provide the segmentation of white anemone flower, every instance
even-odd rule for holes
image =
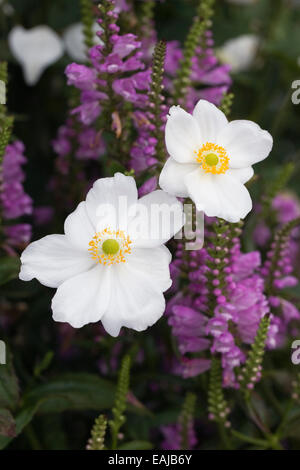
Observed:
[[[60,38],[52,29],[45,25],[41,25],[28,30],[27,30],[20,26],[15,26],[10,32],[8,36],[9,47],[13,55],[22,66],[25,82],[29,85],[35,85],[38,81],[46,68],[58,60],[63,54],[63,43]]]
[[[244,71],[250,68],[256,56],[260,40],[258,36],[251,34],[245,34],[229,40],[225,42],[223,46],[217,50],[217,54],[220,60],[225,63],[229,64],[233,73]]]
[[[201,99],[195,107],[192,115],[183,110],[180,106],[174,106],[170,109],[165,132],[166,145],[170,157],[165,164],[161,173],[159,183],[161,188],[173,195],[180,197],[191,197],[199,211],[203,211],[208,216],[220,217],[230,222],[236,222],[246,217],[252,207],[252,202],[248,191],[244,185],[253,175],[252,165],[266,158],[271,151],[273,140],[270,134],[251,121],[243,120],[228,121],[224,113],[211,103]]]
[[[84,62],[87,60],[86,51],[86,47],[84,41],[83,24],[79,22],[70,25],[66,29],[63,35],[64,44],[67,52],[72,59],[78,62]],[[93,23],[94,40],[95,44],[104,44],[96,34],[97,32],[102,29],[98,23]]]
[[[117,336],[122,326],[141,331],[152,325],[163,315],[165,308],[164,292],[171,286],[169,267],[171,256],[164,243],[180,230],[183,224],[183,212],[181,203],[175,198],[161,190],[155,191],[137,200],[137,190],[134,178],[117,173],[114,177],[97,180],[87,195],[86,200],[80,203],[75,211],[69,215],[65,221],[63,235],[50,235],[32,243],[25,249],[21,257],[21,270],[19,276],[21,280],[29,281],[35,278],[46,286],[58,289],[52,300],[53,320],[60,322],[66,322],[76,328],[101,320],[106,331],[113,336]],[[163,215],[164,221],[163,231],[160,222]]]

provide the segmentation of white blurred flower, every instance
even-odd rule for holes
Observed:
[[[219,58],[223,63],[228,63],[231,67],[231,71],[235,73],[246,70],[250,67],[254,60],[258,50],[259,42],[260,41],[258,36],[250,34],[246,34],[229,40],[225,42],[223,46],[217,50],[217,54]]]
[[[20,279],[27,281],[37,278],[42,284],[57,289],[52,301],[53,319],[60,322],[67,322],[76,328],[101,320],[106,331],[113,336],[117,336],[122,326],[141,331],[154,324],[162,315],[165,309],[165,301],[163,293],[171,286],[169,267],[171,256],[164,243],[176,233],[183,226],[183,212],[181,203],[175,198],[160,190],[148,194],[137,201],[137,190],[134,178],[117,173],[114,177],[99,179],[88,193],[85,201],[80,203],[75,211],[67,217],[64,227],[65,235],[50,235],[32,243],[25,249],[21,257]],[[160,223],[151,224],[153,207],[164,214],[172,210],[174,217],[170,218],[166,233],[161,231]],[[141,236],[140,227],[145,235]],[[123,207],[125,201],[127,209]]]
[[[82,23],[75,23],[67,27],[63,35],[63,39],[65,44],[66,51],[72,59],[78,62],[85,62],[87,58],[86,55],[86,47],[84,41],[83,27]],[[95,44],[99,44],[104,43],[100,39],[96,34],[101,28],[98,23],[94,23],[93,26],[94,36],[94,40]]]
[[[22,67],[25,81],[28,85],[32,85],[36,84],[44,71],[47,67],[57,61],[63,54],[63,44],[60,38],[52,29],[45,25],[41,25],[28,30],[25,29],[21,26],[16,26],[9,32],[8,40],[10,49],[13,55]]]
[[[252,207],[252,202],[248,191],[244,185],[253,175],[252,165],[266,158],[271,151],[273,140],[270,134],[262,129],[252,121],[240,120],[229,122],[223,112],[207,101],[201,99],[197,104],[192,115],[183,110],[179,105],[171,107],[166,126],[165,136],[167,149],[170,156],[161,173],[159,183],[161,188],[173,195],[180,197],[190,197],[195,203],[198,210],[203,211],[208,216],[220,217],[230,222],[237,222],[248,214]]]
[[[9,16],[13,15],[14,11],[15,11],[13,6],[8,2],[5,0],[0,0],[0,7],[2,10],[4,14],[4,15]]]

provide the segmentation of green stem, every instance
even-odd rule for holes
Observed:
[[[278,413],[281,418],[283,415],[283,410],[275,396],[272,390],[271,384],[267,385],[265,381],[263,381],[262,384],[264,391],[267,397],[270,401]]]
[[[227,450],[232,450],[233,448],[229,435],[226,429],[222,423],[218,423],[218,428],[220,437],[224,447]]]
[[[278,427],[276,433],[276,437],[277,435],[279,440],[282,437],[284,429],[288,421],[289,413],[293,407],[294,404],[293,399],[290,399],[287,405],[282,418],[281,422]]]
[[[40,443],[33,427],[31,424],[28,424],[24,430],[24,433],[33,451],[34,450],[42,450],[42,446]]]
[[[259,416],[256,411],[252,405],[249,397],[246,401],[246,405],[250,416],[252,420],[260,430],[265,437],[267,437],[271,434],[270,431],[266,425],[261,421]]]
[[[232,429],[231,434],[235,437],[242,441],[256,445],[257,445],[261,447],[265,447],[265,448],[269,447],[269,443],[268,441],[264,439],[254,438],[250,436],[245,435],[237,431]]]

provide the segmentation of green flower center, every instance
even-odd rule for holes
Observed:
[[[113,255],[117,254],[120,248],[119,243],[114,239],[107,239],[103,242],[102,247],[102,249],[105,254],[108,255]]]
[[[205,156],[205,161],[208,166],[215,166],[217,165],[219,161],[219,157],[214,153],[210,153]]]

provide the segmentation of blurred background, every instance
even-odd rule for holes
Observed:
[[[293,82],[300,78],[300,32],[299,28],[300,14],[300,2],[296,0],[264,0],[242,1],[216,0],[215,5],[215,14],[212,28],[216,47],[222,47],[228,40],[251,34],[259,37],[258,47],[250,63],[242,70],[237,69],[232,75],[234,79],[232,89],[236,97],[233,107],[233,117],[242,117],[256,121],[263,127],[269,130],[274,137],[275,143],[272,159],[267,159],[270,165],[292,159],[297,161],[299,156],[299,106],[294,105],[291,100]],[[67,53],[58,61],[46,69],[36,86],[26,86],[20,66],[14,60],[8,47],[7,36],[12,27],[17,24],[22,24],[26,29],[42,24],[48,25],[61,36],[69,25],[80,21],[79,2],[67,0],[2,0],[0,6],[0,23],[1,27],[0,46],[0,60],[8,60],[10,81],[8,92],[9,109],[16,115],[15,133],[25,142],[29,158],[27,187],[34,200],[37,195],[47,198],[43,194],[47,177],[53,166],[53,153],[50,143],[54,137],[66,114],[67,104],[67,89],[64,70],[70,59]],[[167,40],[184,40],[194,14],[196,1],[191,0],[167,0],[156,4],[155,17],[159,38]],[[241,44],[239,52],[240,61],[247,54],[248,44]],[[291,184],[297,188],[296,176]],[[136,4],[138,9],[143,1],[137,0]]]
[[[216,0],[212,28],[216,51],[219,60],[232,66],[231,76],[233,81],[231,89],[235,96],[232,111],[232,119],[251,119],[269,131],[274,136],[274,150],[261,169],[258,164],[258,178],[252,188],[253,194],[260,192],[260,184],[272,179],[286,162],[294,162],[296,167],[288,187],[300,195],[299,177],[300,137],[300,104],[292,103],[292,95],[300,86],[300,0]],[[152,327],[152,335],[129,332],[121,342],[104,334],[100,326],[88,326],[76,333],[66,325],[55,325],[51,318],[50,307],[52,292],[34,282],[29,284],[14,281],[5,285],[3,294],[19,305],[6,313],[3,323],[14,345],[15,364],[20,382],[29,387],[33,380],[40,381],[39,389],[27,397],[28,403],[34,402],[35,394],[50,393],[42,388],[48,383],[41,378],[44,368],[51,375],[81,372],[97,374],[99,370],[112,381],[116,380],[119,357],[125,352],[138,351],[141,344],[147,361],[137,355],[136,370],[133,379],[136,396],[131,400],[136,412],[129,418],[128,437],[135,439],[141,435],[155,440],[158,427],[176,420],[181,403],[176,391],[189,387],[189,382],[159,372],[160,351],[156,349],[154,337],[168,332],[167,323]],[[55,155],[51,144],[59,128],[66,119],[70,95],[64,73],[65,67],[73,60],[65,50],[62,57],[46,69],[36,84],[26,85],[21,67],[13,55],[8,43],[8,34],[16,24],[28,28],[40,25],[48,25],[62,38],[68,26],[80,21],[80,9],[78,0],[0,0],[0,61],[7,60],[9,79],[7,104],[9,110],[15,117],[14,134],[25,143],[27,157],[25,190],[32,197],[35,206],[56,206],[56,195],[47,184],[55,166]],[[102,382],[104,403],[99,404],[99,398],[94,390],[94,383],[88,383],[78,376],[66,400],[57,398],[49,401],[42,414],[35,419],[35,430],[31,427],[11,444],[11,448],[63,448],[84,449],[97,409],[111,406],[111,383]],[[192,0],[167,0],[156,2],[155,21],[159,38],[165,40],[184,40],[191,24],[197,2]],[[136,398],[144,396],[154,373],[166,395],[161,394],[154,383],[147,404],[156,407],[155,417],[148,413]],[[34,239],[48,233],[47,226],[34,226]],[[287,353],[274,352],[279,365],[289,361]],[[56,380],[54,388],[58,395],[65,392],[64,381]],[[208,425],[200,434],[203,439],[210,435],[213,449],[213,437]],[[249,249],[254,247],[250,234],[244,243]],[[84,393],[80,392],[80,382],[87,383]],[[141,7],[142,0],[135,0],[137,10]],[[196,379],[202,383],[206,379],[201,376]],[[86,411],[92,402],[92,411]],[[159,394],[159,405],[155,402]],[[30,308],[26,302],[30,298]]]

